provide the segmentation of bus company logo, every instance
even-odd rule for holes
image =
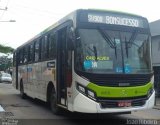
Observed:
[[[125,90],[121,90],[120,94],[122,95],[120,96],[127,96],[127,91]]]

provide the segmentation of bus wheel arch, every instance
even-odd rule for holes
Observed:
[[[50,101],[50,95],[52,94],[50,94],[53,88],[55,91],[55,88],[53,82],[49,82],[47,86],[47,96],[46,94],[47,98],[47,102],[49,105]]]
[[[57,105],[57,97],[56,90],[53,83],[51,82],[50,81],[47,87],[47,102],[49,105],[51,109],[52,113],[56,114],[56,115],[60,114],[60,109]]]

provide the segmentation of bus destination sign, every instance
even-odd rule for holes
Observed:
[[[134,27],[142,27],[143,29],[143,23],[141,19],[140,21],[140,19],[129,16],[125,16],[119,15],[118,14],[114,15],[108,14],[109,15],[105,14],[107,15],[102,14],[104,15],[92,14],[88,14],[88,22],[95,23],[102,23],[107,24],[120,25]]]

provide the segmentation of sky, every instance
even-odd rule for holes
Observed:
[[[51,25],[55,23],[60,19],[64,17],[64,16],[77,9],[87,9],[91,8],[102,9],[113,10],[136,14],[147,18],[149,22],[151,22],[160,19],[160,7],[159,0],[0,0],[0,39],[0,44],[11,47],[16,48],[26,42],[33,37]],[[3,21],[7,21],[9,20],[16,20],[16,22],[1,22]],[[2,9],[7,8],[7,11],[1,10]]]

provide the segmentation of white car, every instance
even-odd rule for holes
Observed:
[[[6,73],[0,73],[0,82],[5,82],[12,83],[12,78],[10,74]]]

